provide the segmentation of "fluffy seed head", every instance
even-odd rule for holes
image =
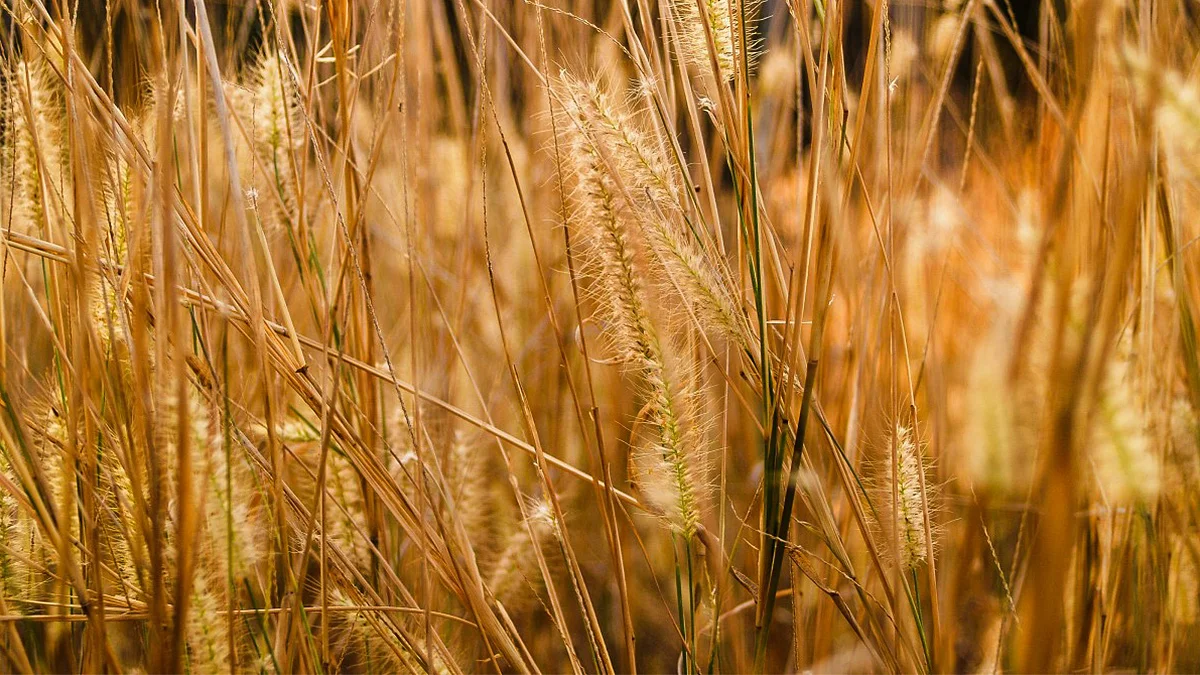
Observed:
[[[250,205],[258,214],[268,232],[285,230],[295,225],[300,196],[294,163],[306,137],[299,97],[290,78],[290,64],[285,56],[275,51],[267,51],[246,77],[244,86],[233,90],[231,100],[250,137],[249,150],[258,160],[245,156],[240,169],[258,196]]]
[[[753,352],[755,342],[743,315],[738,311],[735,292],[724,265],[699,238],[699,231],[685,223],[678,169],[673,168],[665,145],[640,130],[635,113],[627,105],[614,103],[595,80],[586,82],[564,74],[559,91],[565,110],[564,126],[576,181],[576,195],[582,221],[598,223],[608,231],[603,233],[602,247],[609,250],[597,260],[615,261],[634,269],[637,248],[647,249],[647,268],[658,292],[678,298],[690,307],[705,330],[730,341],[745,351]]]
[[[698,72],[711,72],[713,55],[719,71],[716,75],[718,80],[729,80],[734,76],[736,60],[739,55],[736,47],[738,43],[737,23],[731,13],[731,3],[727,0],[675,0],[675,14],[681,39],[680,53],[685,62]],[[712,40],[710,52],[709,31]],[[709,28],[706,32],[705,22]]]
[[[1000,335],[1001,331],[997,331],[985,346],[980,350],[973,360],[966,390],[967,403],[966,424],[962,444],[965,454],[963,467],[971,485],[981,494],[1005,494],[1023,485],[1026,476],[1018,476],[1021,468],[1018,458],[1016,419],[1012,393],[1007,385],[1004,366],[1006,362],[1005,335]]]
[[[44,237],[50,224],[46,219],[56,201],[52,196],[56,192],[65,196],[63,181],[69,177],[63,166],[63,142],[61,96],[56,81],[43,63],[19,60],[5,74],[8,85],[4,108],[7,130],[13,150],[4,152],[6,162],[11,156],[11,164],[8,168],[15,183],[14,212],[20,216],[16,221],[26,233]]]
[[[925,469],[917,440],[910,428],[897,424],[886,455],[881,459],[884,469],[876,479],[873,489],[874,506],[877,511],[877,528],[883,540],[884,547],[905,570],[915,568],[929,557],[929,543],[926,536],[927,514],[925,506],[926,499],[922,499],[922,485]]]
[[[643,284],[644,270],[674,266],[684,288],[692,288],[698,278],[703,278],[706,269],[681,238],[663,228],[662,205],[654,208],[658,215],[646,220],[647,202],[657,204],[674,201],[671,174],[642,141],[630,116],[611,104],[595,82],[586,83],[564,75],[559,97],[564,101],[565,128],[581,228],[586,234],[592,262],[590,267],[606,335],[616,360],[623,364],[645,398],[643,418],[650,429],[635,455],[635,471],[670,526],[690,537],[699,522],[699,490],[695,479],[703,456],[691,430],[697,425],[690,399],[695,389],[684,360],[672,357],[674,350],[651,317],[652,289]],[[647,185],[645,200],[629,197],[629,185]],[[649,248],[658,265],[645,265],[642,250]]]
[[[1122,358],[1111,364],[1104,383],[1091,434],[1090,455],[1094,469],[1098,488],[1105,499],[1111,503],[1149,503],[1157,496],[1161,485],[1161,469],[1159,459],[1153,450],[1137,394],[1137,382],[1133,377],[1128,359]]]
[[[1164,141],[1163,148],[1171,162],[1194,176],[1200,176],[1200,119],[1200,90],[1194,81],[1189,81],[1176,71],[1163,68],[1147,55],[1132,48],[1126,48],[1121,55],[1124,63],[1132,74],[1132,94],[1135,100],[1147,107],[1156,128]]]
[[[634,202],[633,206],[652,214],[657,209],[669,212],[678,210],[682,198],[680,175],[671,162],[665,140],[645,131],[636,108],[628,104],[615,101],[596,78],[584,80],[564,72],[558,80],[558,92],[567,116],[568,133],[580,133],[595,155],[598,167],[619,177],[624,195]]]
[[[530,606],[530,587],[537,588],[543,581],[536,560],[536,551],[558,536],[559,529],[550,505],[543,500],[531,502],[526,508],[526,520],[511,535],[492,568],[487,584],[495,597],[512,611],[519,611]]]
[[[194,575],[190,610],[187,616],[186,645],[188,671],[198,673],[213,673],[228,672],[230,655],[229,649],[228,618],[223,609],[219,581],[208,578],[204,572]]]

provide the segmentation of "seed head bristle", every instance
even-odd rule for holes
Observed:
[[[1110,364],[1102,389],[1091,437],[1090,452],[1098,488],[1104,498],[1111,503],[1150,503],[1157,497],[1162,482],[1160,462],[1153,449],[1146,427],[1129,358],[1121,357]]]
[[[203,571],[199,571],[194,575],[190,609],[187,618],[186,643],[188,671],[196,673],[221,673],[230,671],[229,624],[223,602],[220,580],[209,579]]]
[[[275,51],[266,51],[247,75],[243,86],[232,88],[231,103],[247,128],[249,147],[243,150],[253,155],[244,157],[239,168],[253,196],[248,205],[256,211],[267,233],[285,231],[296,226],[301,193],[295,168],[306,136],[299,96],[290,77],[290,64],[285,55]]]
[[[520,611],[532,606],[530,588],[539,588],[543,581],[536,560],[536,550],[544,547],[558,536],[558,526],[549,503],[539,500],[527,505],[525,519],[509,537],[495,562],[487,579],[487,586],[495,597],[511,611]]]
[[[926,483],[924,499],[922,492],[924,466],[917,440],[909,427],[897,424],[886,454],[881,459],[884,469],[876,479],[873,491],[873,503],[878,512],[876,525],[883,542],[883,547],[903,569],[913,569],[929,558],[930,552],[927,537],[927,517],[926,504],[932,502],[930,486]],[[930,523],[929,532],[934,529]]]
[[[574,167],[580,186],[591,186],[591,194],[579,201],[591,204],[583,213],[609,214],[613,220],[624,220],[629,231],[620,233],[626,240],[634,234],[648,252],[648,268],[659,292],[679,298],[692,308],[705,331],[719,335],[748,353],[755,353],[755,344],[743,315],[737,310],[736,296],[724,267],[699,239],[698,231],[686,223],[679,172],[668,159],[664,144],[641,131],[634,113],[624,104],[614,103],[597,81],[583,81],[564,75],[563,97],[568,116],[565,125],[573,157],[587,157],[582,166]],[[622,241],[620,248],[623,252],[635,248]]]
[[[757,0],[742,0],[738,3],[732,3],[728,0],[674,0],[673,7],[680,38],[678,50],[681,58],[693,71],[711,74],[714,60],[718,70],[714,75],[718,81],[727,81],[734,77],[741,62],[741,11],[747,17],[753,17],[758,4]],[[758,51],[757,44],[747,35],[749,50],[746,58],[752,65]],[[711,44],[708,38],[711,31]]]
[[[12,179],[16,182],[13,210],[21,216],[17,223],[30,223],[26,233],[46,237],[56,203],[71,203],[63,181],[70,178],[64,168],[64,159],[61,100],[58,82],[41,61],[19,60],[6,75],[9,87],[6,102],[6,122],[12,127],[6,131],[12,140],[11,163]],[[56,193],[67,198],[65,202],[54,197]],[[6,160],[11,153],[5,152]]]
[[[694,532],[699,518],[699,495],[694,480],[702,454],[687,433],[692,422],[687,419],[689,379],[668,364],[669,341],[664,341],[650,314],[651,292],[643,282],[645,232],[637,228],[639,204],[629,204],[618,191],[618,182],[634,184],[634,178],[624,178],[605,156],[626,156],[630,161],[617,163],[635,176],[640,173],[654,185],[655,175],[662,179],[662,195],[671,193],[663,172],[648,170],[652,165],[624,115],[607,106],[606,99],[596,83],[586,84],[569,77],[564,79],[562,96],[568,119],[563,124],[571,170],[575,178],[576,221],[586,233],[593,262],[592,269],[607,336],[615,356],[638,383],[645,399],[645,419],[656,432],[643,466],[651,485],[659,485],[667,505],[663,510],[670,525],[689,536]]]

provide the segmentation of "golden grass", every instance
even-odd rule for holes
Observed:
[[[926,672],[1185,671],[1200,669],[1200,363],[1195,306],[1200,297],[1200,19],[1187,1],[859,3],[842,0],[446,0],[184,3],[6,1],[0,29],[0,668],[7,672]]]

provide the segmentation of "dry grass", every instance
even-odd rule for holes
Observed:
[[[1200,347],[1196,340],[1200,279],[1200,15],[1186,0],[901,3],[812,0],[473,0],[176,2],[5,0],[0,28],[0,280],[0,668],[7,672],[917,672],[1192,671],[1200,669]]]

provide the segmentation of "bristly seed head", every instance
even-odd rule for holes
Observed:
[[[732,3],[728,0],[674,0],[673,11],[680,37],[679,52],[684,62],[697,72],[706,73],[712,72],[714,60],[718,71],[715,75],[718,81],[727,81],[732,79],[741,63],[741,16],[752,17],[756,11],[757,0],[743,0],[739,3]],[[752,43],[746,60],[753,63],[756,50]]]
[[[1128,357],[1123,357],[1111,364],[1105,379],[1091,434],[1091,457],[1099,490],[1104,498],[1113,503],[1150,503],[1157,497],[1161,483],[1161,471],[1159,459],[1155,454],[1145,427],[1145,421]]]
[[[929,558],[930,551],[927,530],[932,533],[932,523],[928,529],[926,504],[932,501],[927,485],[923,499],[922,487],[925,470],[918,443],[909,427],[897,424],[886,455],[881,458],[884,467],[873,486],[873,501],[877,512],[877,528],[883,540],[884,547],[904,569],[913,569]]]

